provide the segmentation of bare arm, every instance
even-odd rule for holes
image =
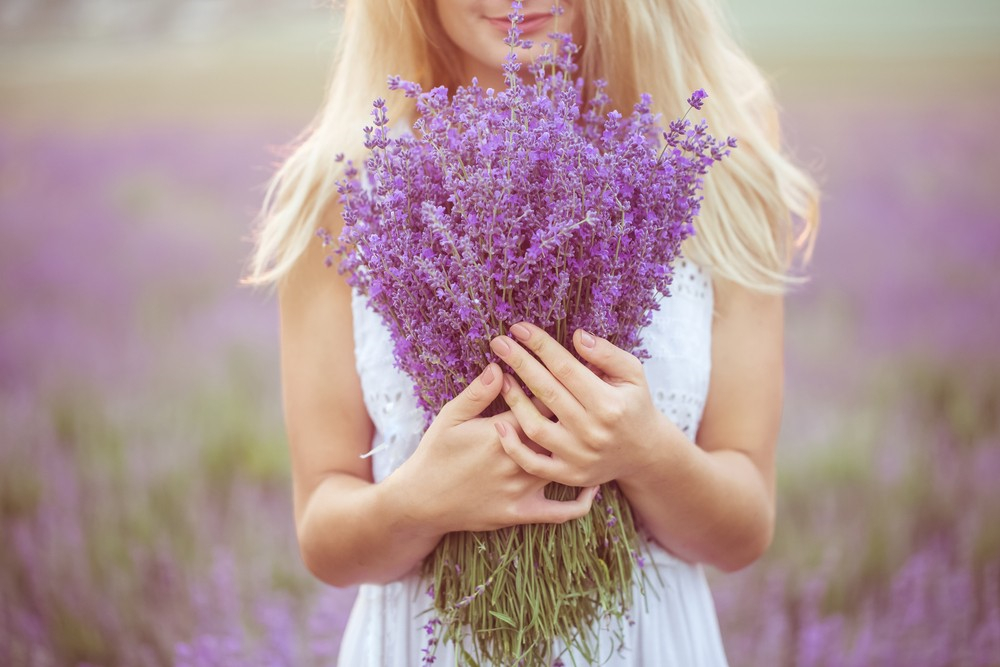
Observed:
[[[535,409],[515,382],[506,382],[504,393],[526,436],[547,449],[552,455],[538,454],[509,432],[502,440],[505,450],[530,473],[578,486],[616,479],[646,528],[662,545],[688,561],[705,562],[727,571],[743,568],[760,556],[770,543],[774,521],[774,448],[779,425],[782,397],[783,304],[780,297],[760,295],[728,283],[716,287],[717,314],[713,326],[712,371],[709,396],[696,445],[654,407],[640,362],[602,339],[590,339],[578,331],[573,340],[582,357],[603,373],[599,378],[543,332],[527,324],[528,337],[501,338],[511,352],[495,344],[494,349],[559,419],[555,424]]]
[[[374,429],[363,402],[360,381],[355,368],[350,288],[342,278],[323,265],[324,250],[317,243],[306,252],[280,287],[282,381],[287,434],[291,453],[296,527],[302,556],[308,568],[319,578],[333,585],[391,581],[411,571],[435,546],[445,533],[456,530],[483,530],[521,523],[565,521],[588,512],[594,490],[581,493],[576,501],[560,503],[543,498],[545,481],[523,471],[503,452],[493,423],[504,419],[516,428],[516,422],[510,412],[488,420],[477,416],[500,393],[501,370],[493,364],[442,411],[422,439],[415,454],[383,482],[374,485],[369,460],[360,458],[369,449]]]
[[[439,536],[408,518],[399,498],[391,493],[380,493],[372,483],[370,460],[360,458],[369,448],[374,430],[362,400],[360,381],[354,368],[350,286],[323,265],[323,251],[317,242],[298,263],[280,288],[282,382],[287,433],[291,452],[296,526],[303,559],[313,574],[330,583],[342,585],[371,580],[387,580],[403,574],[433,548]]]
[[[618,481],[648,528],[669,549],[687,560],[707,562],[729,572],[753,563],[770,545],[774,527],[775,499],[774,450],[779,429],[783,391],[783,301],[780,297],[755,294],[733,285],[716,285],[717,314],[713,325],[712,370],[709,395],[695,445],[664,417],[658,432],[665,445],[661,451],[651,451],[649,465],[640,467],[634,475]],[[658,487],[667,497],[661,498],[655,491]]]

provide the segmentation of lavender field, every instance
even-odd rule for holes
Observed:
[[[352,595],[314,583],[300,564],[292,527],[288,462],[281,422],[275,302],[238,284],[247,254],[250,225],[275,158],[272,147],[288,142],[309,116],[303,106],[255,114],[228,106],[174,115],[119,112],[104,122],[74,122],[72,110],[22,99],[0,104],[19,112],[0,116],[0,666],[332,665]],[[732,665],[1000,666],[1000,157],[1000,80],[993,60],[979,72],[949,78],[935,94],[919,78],[830,76],[830,85],[797,79],[782,90],[789,139],[825,185],[824,220],[809,283],[788,299],[788,394],[779,457],[779,522],[774,546],[762,561],[737,575],[711,575]]]

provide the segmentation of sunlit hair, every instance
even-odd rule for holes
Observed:
[[[686,98],[697,88],[706,88],[710,97],[702,112],[714,134],[737,136],[740,148],[706,180],[705,197],[696,235],[686,243],[685,254],[717,275],[760,291],[779,292],[797,280],[793,265],[809,257],[818,222],[818,193],[813,181],[782,151],[776,105],[766,80],[733,40],[716,0],[576,0],[585,27],[579,74],[589,81],[599,78],[609,81],[608,94],[625,113],[644,91],[652,95],[655,109],[669,119],[684,113]],[[436,16],[434,0],[346,0],[326,104],[272,180],[266,197],[248,282],[262,284],[278,282],[308,247],[320,225],[337,228],[337,221],[329,219],[340,170],[333,157],[339,152],[363,160],[362,127],[369,123],[372,99],[387,96],[386,77],[395,73],[425,86],[462,84],[452,64],[458,62]],[[411,105],[400,96],[388,96],[390,118],[402,119],[414,113]]]

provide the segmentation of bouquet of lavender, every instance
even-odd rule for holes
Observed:
[[[520,44],[518,1],[513,3],[505,91],[483,90],[475,81],[450,95],[443,87],[424,92],[418,85],[392,77],[388,86],[414,99],[419,115],[413,133],[391,138],[384,100],[375,100],[373,127],[365,129],[369,156],[364,175],[350,163],[339,187],[346,225],[340,238],[341,268],[392,332],[396,364],[413,378],[416,397],[430,419],[493,360],[488,341],[522,319],[539,324],[566,346],[576,328],[584,328],[644,358],[640,335],[671,283],[671,267],[699,209],[702,176],[736,144],[708,136],[705,121],[676,120],[662,133],[644,95],[629,116],[604,109],[609,102],[602,82],[594,82],[595,92],[585,103],[583,81],[574,80],[576,48],[569,35],[553,35],[561,45],[558,53],[542,55],[529,68],[530,80],[521,79],[515,49]],[[635,570],[644,563],[628,503],[613,482],[603,486],[588,517],[566,524],[521,526],[489,533],[449,533],[425,563],[425,573],[432,581],[435,617],[428,625],[432,650],[439,637],[456,644],[468,663],[551,665],[554,641],[575,651],[591,664],[600,662],[597,629],[603,619],[617,619],[619,631],[631,604]],[[578,490],[552,484],[546,494],[559,500],[575,497]],[[687,103],[700,110],[706,94],[698,90]]]

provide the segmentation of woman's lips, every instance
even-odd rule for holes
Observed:
[[[535,14],[524,15],[524,19],[519,26],[523,34],[530,34],[537,31],[545,26],[552,18],[552,14],[547,12]],[[508,32],[511,26],[511,21],[506,17],[501,18],[492,18],[488,19],[490,23],[505,34]]]

